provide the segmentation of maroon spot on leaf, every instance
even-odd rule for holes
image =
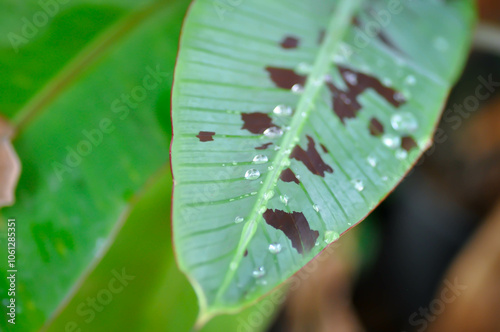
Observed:
[[[299,43],[299,39],[295,37],[291,36],[286,36],[284,39],[280,44],[282,48],[287,49],[292,49],[297,48]]]
[[[244,256],[245,258],[248,254],[248,250],[245,250]]]
[[[254,134],[261,134],[267,129],[271,127],[278,127],[272,124],[272,118],[265,113],[257,112],[252,113],[242,113],[241,116],[242,120],[244,123],[242,128],[247,130]]]
[[[414,148],[418,146],[414,139],[413,138],[409,136],[404,136],[406,137],[402,137],[401,146],[404,150],[409,151]]]
[[[254,148],[257,150],[266,150],[269,146],[273,144],[274,143],[266,143],[262,145]]]
[[[270,75],[271,80],[274,82],[277,87],[284,89],[291,89],[295,84],[299,84],[304,85],[305,81],[306,81],[306,77],[301,75],[296,74],[293,69],[280,68],[268,66],[266,69]]]
[[[206,142],[215,140],[213,138],[213,137],[215,134],[215,132],[212,132],[200,131],[198,135],[195,137],[198,137],[201,142]]]
[[[326,172],[333,173],[333,169],[323,161],[321,157],[316,149],[314,140],[310,136],[306,136],[308,141],[307,151],[303,150],[300,145],[296,145],[291,154],[290,157],[297,160],[302,162],[312,173],[324,177]]]
[[[318,45],[321,45],[323,42],[325,37],[326,31],[325,33],[325,29],[323,29],[319,31],[318,40]]]
[[[372,30],[372,29],[363,24],[359,18],[360,17],[354,17],[352,21],[353,24],[357,27],[362,30],[361,35],[366,43],[367,45],[370,41],[370,37],[369,36],[373,34],[375,32],[377,33],[377,39],[378,39],[384,44],[390,48],[402,54],[403,52],[396,46],[393,43],[388,37],[382,30],[378,30],[378,32]],[[372,8],[371,12],[375,17],[376,20],[378,16]]]
[[[378,120],[376,118],[372,118],[369,125],[370,134],[374,136],[379,136],[383,134],[384,132],[384,127],[382,123]]]
[[[389,38],[383,31],[380,31],[377,36],[380,41],[388,47],[399,53],[403,54],[403,53]]]
[[[322,144],[320,144],[321,147],[324,152],[324,153],[328,153],[329,152],[327,148],[325,148],[327,147]]]
[[[294,182],[297,184],[301,183],[300,182],[297,178],[294,172],[289,168],[283,170],[280,176],[280,179],[285,182],[289,183],[290,182]]]
[[[278,230],[281,230],[290,240],[293,246],[300,254],[309,253],[314,246],[320,232],[311,229],[303,213],[297,212],[288,213],[280,210],[272,210],[268,209],[263,215],[264,218],[267,224]]]
[[[327,85],[332,94],[333,102],[333,109],[343,124],[346,118],[354,118],[358,112],[362,107],[357,98],[366,90],[371,89],[375,90],[378,94],[395,107],[399,107],[406,102],[397,91],[384,85],[375,77],[348,69],[344,67],[339,67],[340,73],[347,87],[345,91],[335,86],[332,82],[328,82]]]

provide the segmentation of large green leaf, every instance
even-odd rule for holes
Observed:
[[[446,97],[463,64],[471,37],[474,12],[472,0],[447,1],[423,0],[419,1],[287,0],[222,1],[198,0],[192,6],[184,27],[173,89],[173,127],[172,165],[175,182],[173,211],[174,237],[179,265],[193,283],[201,304],[200,323],[217,313],[235,310],[254,301],[292,275],[328,245],[366,216],[397,184],[431,142],[431,137]]]
[[[3,77],[0,101],[2,112],[10,118],[17,132],[14,143],[22,164],[22,173],[16,194],[16,205],[2,210],[0,219],[1,247],[6,248],[6,218],[16,218],[17,260],[16,325],[8,324],[6,319],[0,320],[0,330],[35,331],[67,301],[85,276],[100,260],[144,189],[157,173],[168,169],[170,130],[169,114],[171,82],[181,24],[188,1],[161,1],[79,1],[60,9],[40,31],[16,52],[10,45],[1,44],[0,55]],[[33,14],[42,11],[36,0],[11,5],[0,3],[2,18],[7,8],[14,7],[20,21],[24,14],[30,21]],[[1,250],[0,294],[4,304],[7,297],[6,250]],[[9,32],[8,28],[0,24],[0,31]],[[2,304],[2,314],[5,318],[6,307]],[[20,32],[13,24],[10,31]]]

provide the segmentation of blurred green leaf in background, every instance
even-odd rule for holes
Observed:
[[[1,211],[1,247],[6,248],[6,218],[16,218],[17,263],[16,325],[8,324],[6,319],[0,319],[0,331],[35,331],[43,327],[50,331],[172,330],[179,331],[192,329],[197,312],[197,303],[190,286],[175,266],[170,239],[170,208],[171,180],[169,167],[170,121],[170,91],[181,24],[189,2],[184,0],[170,1],[92,1],[73,0],[19,1],[0,1],[0,113],[9,119],[16,132],[13,143],[22,162],[22,174],[16,193],[17,203]],[[5,303],[8,287],[6,250],[1,250],[0,294],[3,300],[2,316],[7,318]],[[219,322],[234,327],[237,317]],[[96,303],[86,302],[88,297],[96,299]]]

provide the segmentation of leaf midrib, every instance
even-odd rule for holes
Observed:
[[[148,18],[159,10],[163,6],[170,2],[169,0],[159,0],[141,9],[134,11],[114,24],[83,49],[51,80],[47,83],[43,89],[28,101],[26,105],[19,111],[12,121],[14,129],[14,139],[20,135],[20,134],[28,125],[32,121],[66,90],[70,85],[76,81],[83,72],[101,59],[107,52],[110,49]]]
[[[312,71],[307,79],[304,91],[300,98],[289,129],[284,136],[281,146],[273,162],[273,170],[267,174],[258,195],[256,203],[245,223],[237,249],[224,280],[216,295],[213,308],[215,308],[220,299],[228,288],[240,264],[245,252],[257,229],[262,209],[267,207],[269,199],[265,198],[266,193],[274,188],[283,169],[289,166],[290,154],[293,148],[298,142],[299,137],[313,108],[313,103],[324,84],[324,77],[333,62],[332,58],[344,37],[357,9],[363,0],[340,0],[336,8],[326,31],[325,40],[314,63]],[[201,307],[199,320],[204,320],[213,315],[218,309],[211,309],[215,312],[206,312],[207,308]]]

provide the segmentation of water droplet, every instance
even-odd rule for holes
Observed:
[[[285,160],[284,158],[281,164],[282,167],[289,167],[291,163],[290,159],[286,158]]]
[[[372,156],[368,156],[367,159],[368,164],[372,167],[376,167],[377,165],[377,161],[376,157]]]
[[[305,75],[311,73],[311,72],[313,68],[311,65],[305,62],[300,62],[302,63],[299,63],[295,69],[295,70],[298,74]]]
[[[288,203],[290,199],[287,195],[282,195],[281,194],[280,199],[283,204],[285,204],[285,206],[289,204]]]
[[[320,243],[319,240],[316,240],[315,242],[315,246],[319,246]]]
[[[443,37],[439,36],[434,39],[434,47],[439,51],[443,52],[449,49],[449,44],[447,40]]]
[[[268,248],[269,252],[273,254],[277,254],[281,252],[282,248],[281,244],[279,243],[272,243],[274,244],[270,244]]]
[[[250,195],[253,196],[257,195],[258,192],[251,192]],[[261,182],[262,182],[262,181],[261,180]]]
[[[362,181],[358,179],[352,181],[353,184],[355,189],[360,192],[364,190],[364,186],[363,181]]]
[[[387,176],[383,176],[381,179],[383,180],[381,181],[385,181],[384,182],[388,180],[388,177]]]
[[[304,92],[304,87],[300,84],[294,84],[291,89],[292,92],[296,94],[300,94]]]
[[[237,225],[238,224],[244,221],[244,218],[240,216],[236,216],[234,221]]]
[[[407,158],[408,156],[408,152],[406,150],[402,149],[398,149],[395,154],[396,158],[400,160],[403,160]]]
[[[265,193],[264,197],[266,200],[270,200],[273,196],[274,197],[275,192],[273,191],[275,190],[269,190],[269,191]]]
[[[252,272],[252,276],[255,278],[262,278],[266,273],[265,269],[262,265],[261,267],[259,267]]]
[[[227,165],[223,163],[222,166],[223,167],[225,167]]]
[[[282,148],[279,146],[275,146],[274,150],[277,151],[278,151]]]
[[[98,238],[96,241],[94,251],[94,256],[96,257],[100,257],[104,252],[106,244],[106,239],[104,238]]]
[[[348,98],[345,94],[341,94],[340,97],[344,103],[348,105],[352,103],[350,102],[352,102],[350,98]]]
[[[332,243],[333,242],[339,238],[339,234],[337,232],[331,231],[326,231],[324,235],[324,241],[328,244]]]
[[[391,149],[395,149],[401,145],[401,137],[396,135],[390,134],[384,134],[382,137],[382,141],[384,145],[385,145]]]
[[[356,74],[352,72],[348,71],[346,71],[343,75],[347,82],[351,85],[357,85],[358,83],[358,78]]]
[[[237,162],[232,162],[232,165],[235,166],[237,165]]]
[[[268,165],[268,170],[271,171],[274,169],[274,166],[270,165],[269,167]]]
[[[267,285],[267,281],[263,279],[258,279],[256,283],[261,286],[265,286]]]
[[[235,262],[231,262],[230,265],[230,270],[234,270],[233,271],[237,269],[237,263]]]
[[[273,113],[279,116],[291,116],[293,112],[292,108],[289,106],[281,104],[281,105],[276,106],[273,111]]]
[[[283,135],[283,130],[278,127],[271,127],[269,128],[268,128],[264,131],[264,135],[269,138],[274,138],[279,137]]]
[[[401,103],[402,103],[406,101],[406,97],[401,92],[397,92],[393,94],[395,95],[393,96],[395,100]]]
[[[263,214],[267,209],[267,207],[265,206],[263,206],[259,208],[258,212],[259,214]]]
[[[386,77],[384,78],[382,78],[382,82],[384,85],[389,87],[392,86],[392,80]]]
[[[415,76],[411,75],[410,75],[406,77],[405,82],[406,84],[410,85],[414,85],[416,84],[416,80]]]
[[[268,161],[268,157],[265,155],[256,155],[253,159],[253,163],[257,164],[261,164],[269,162]]]
[[[313,206],[312,206],[315,211],[318,212],[319,212],[319,206],[317,204],[313,204]]]
[[[412,113],[408,112],[399,112],[394,114],[391,118],[391,125],[393,129],[401,133],[406,134],[415,132],[418,128],[418,122],[416,118]]]
[[[259,178],[260,176],[260,172],[256,169],[250,169],[246,171],[245,175],[245,179],[250,180],[254,180]]]

